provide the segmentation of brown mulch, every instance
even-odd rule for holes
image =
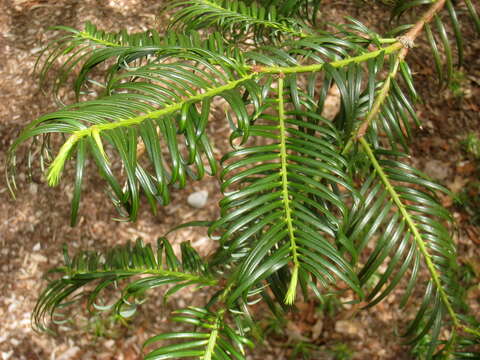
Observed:
[[[19,166],[17,199],[13,200],[2,177],[0,190],[0,360],[34,359],[69,360],[79,359],[118,360],[131,360],[140,358],[142,343],[150,336],[170,328],[164,317],[171,309],[187,305],[201,304],[207,294],[183,292],[163,308],[161,297],[152,297],[128,326],[112,326],[108,319],[90,318],[84,313],[77,314],[77,325],[65,326],[54,336],[36,333],[31,329],[30,317],[37,297],[45,283],[42,278],[45,271],[61,262],[61,245],[67,243],[71,249],[99,249],[140,237],[150,243],[180,221],[215,218],[220,197],[217,181],[210,177],[194,184],[187,190],[177,190],[172,193],[172,205],[162,209],[154,217],[144,205],[136,223],[117,222],[112,220],[118,215],[107,200],[100,177],[90,167],[82,200],[80,223],[72,229],[67,223],[72,184],[66,179],[58,188],[49,188],[40,175],[29,181],[24,160]],[[162,3],[157,0],[58,0],[0,0],[0,140],[0,173],[4,173],[7,149],[22,127],[40,115],[55,108],[51,98],[40,91],[32,70],[41,45],[50,37],[45,30],[50,26],[62,24],[80,28],[87,19],[103,29],[138,31],[157,26],[161,18],[155,17]],[[479,177],[479,165],[462,148],[461,142],[470,131],[480,135],[480,57],[480,43],[479,39],[468,42],[466,53],[466,75],[461,84],[464,96],[454,97],[448,89],[439,90],[432,82],[432,64],[424,63],[425,56],[413,55],[418,84],[425,84],[421,91],[427,101],[417,107],[425,126],[416,134],[415,151],[415,164],[455,192],[460,192]],[[294,345],[302,341],[312,340],[327,352],[318,353],[314,350],[312,359],[333,359],[340,354],[351,355],[353,359],[408,359],[412,357],[394,334],[393,324],[401,315],[395,305],[396,293],[371,310],[362,312],[352,319],[341,317],[350,310],[348,304],[337,310],[338,321],[320,313],[316,303],[299,304],[299,311],[292,314],[282,334],[272,332],[268,341],[256,349],[252,359],[287,359]],[[456,237],[462,263],[471,265],[480,275],[479,224],[471,223],[469,213],[446,197],[443,204],[450,208],[458,222]],[[178,242],[190,239],[204,254],[210,252],[214,246],[202,231],[188,229],[177,232],[172,239]],[[201,209],[192,209],[186,202],[187,195],[196,190],[208,190],[209,196],[208,205]],[[228,148],[225,125],[218,129],[212,124],[210,132],[215,135],[218,154]],[[476,314],[480,313],[480,291],[477,286],[468,294],[470,303]],[[338,16],[348,3],[331,1],[332,17]],[[365,15],[357,5],[352,5],[354,16],[363,16],[366,22],[373,19],[374,10]],[[349,301],[347,293],[343,301]]]

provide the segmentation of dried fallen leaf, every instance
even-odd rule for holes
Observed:
[[[480,245],[480,228],[476,226],[466,226],[466,228],[465,229],[467,234],[471,241],[472,241],[475,243]]]
[[[298,325],[293,322],[289,321],[287,324],[286,330],[285,331],[288,337],[288,342],[298,342],[302,341],[304,342],[308,342],[311,340],[310,339],[302,335],[302,332]]]
[[[312,328],[312,340],[314,341],[318,339],[322,333],[323,329],[323,321],[322,319],[318,319]]]
[[[363,328],[360,322],[352,320],[340,320],[335,323],[335,331],[338,333],[354,337],[361,337],[363,334]]]
[[[455,176],[454,181],[449,184],[448,187],[453,193],[457,193],[461,191],[469,181],[469,180],[461,176]]]
[[[470,175],[474,173],[476,171],[477,167],[476,163],[472,161],[463,161],[456,165],[456,174],[463,175]]]

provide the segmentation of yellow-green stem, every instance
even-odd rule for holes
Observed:
[[[382,54],[386,55],[400,50],[403,46],[399,41],[393,44],[386,47],[353,57],[335,61],[327,63],[332,67],[339,68],[346,66],[352,63],[362,63],[370,59],[375,58]],[[321,71],[324,67],[326,63],[319,63],[321,64],[303,65],[282,67],[276,66],[262,67],[258,68],[257,72],[263,74],[285,74],[298,73],[317,72]],[[248,68],[252,70],[252,67]]]
[[[298,272],[299,266],[296,241],[295,238],[295,232],[291,215],[290,198],[288,187],[287,158],[288,156],[286,146],[286,137],[285,114],[283,94],[284,85],[284,81],[281,75],[278,82],[278,113],[280,137],[280,154],[282,183],[282,197],[284,205],[284,219],[287,225],[289,240],[290,238],[290,248],[292,255],[293,268],[289,287],[285,299],[285,304],[293,304],[295,298],[298,279]]]
[[[455,327],[460,327],[460,323],[444,289],[439,275],[436,270],[431,256],[427,249],[427,246],[422,237],[416,224],[402,202],[398,194],[391,183],[387,175],[383,170],[382,166],[380,165],[367,141],[362,136],[359,141],[371,162],[374,168],[392,199],[402,216],[411,232],[418,249],[423,257],[428,270],[432,278],[434,284],[440,296],[441,300],[450,316]]]
[[[218,312],[213,329],[210,333],[209,339],[208,341],[207,346],[203,360],[211,360],[213,356],[215,349],[216,343],[219,333],[219,329],[221,326],[222,321],[225,310],[223,309],[222,309]]]
[[[218,284],[218,280],[211,278],[203,277],[186,273],[174,271],[165,270],[161,269],[127,269],[125,270],[99,270],[95,271],[96,274],[115,275],[113,274],[129,275],[133,276],[138,275],[154,275],[170,277],[174,277],[188,281],[192,281],[200,283],[211,286],[214,286]],[[70,278],[74,278],[78,275],[79,276],[91,273],[87,271],[69,271],[69,268],[63,267],[58,270],[64,270]]]
[[[463,331],[464,331],[475,336],[480,338],[480,330],[478,329],[473,329],[469,327],[465,326],[462,327]]]
[[[397,54],[393,68],[387,76],[373,104],[371,109],[368,113],[364,120],[357,129],[352,135],[349,139],[342,153],[342,154],[346,154],[351,148],[355,140],[364,136],[367,130],[371,123],[377,116],[380,111],[383,104],[389,93],[391,86],[391,82],[395,77],[398,71],[400,63],[403,59],[402,52],[397,53]]]
[[[68,147],[62,146],[55,160],[50,167],[48,175],[51,185],[57,184],[64,166],[68,153],[81,138],[88,136],[92,136],[99,137],[100,131],[106,131],[121,127],[126,127],[139,124],[148,119],[155,119],[180,111],[185,104],[197,102],[216,96],[226,91],[234,89],[243,83],[254,78],[262,74],[281,74],[290,73],[317,72],[322,70],[325,64],[318,64],[314,65],[285,67],[254,67],[248,66],[243,70],[251,72],[236,80],[232,80],[226,84],[213,88],[184,100],[167,106],[161,109],[142,115],[109,123],[99,124],[93,125],[87,128],[73,132],[71,136],[67,141]],[[400,42],[381,49],[354,57],[328,63],[333,67],[342,67],[352,63],[365,61],[383,54],[388,54],[396,51],[402,48]]]
[[[94,37],[89,34],[85,32],[80,32],[76,35],[79,35],[81,38],[90,40],[101,45],[103,45],[109,47],[121,47],[122,45],[123,44],[115,43],[109,41]]]

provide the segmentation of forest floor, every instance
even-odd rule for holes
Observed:
[[[68,215],[72,186],[68,178],[57,188],[48,188],[39,172],[34,172],[32,181],[28,180],[25,158],[20,160],[19,167],[17,199],[12,198],[3,179],[0,187],[0,360],[42,360],[107,359],[131,360],[140,358],[142,344],[148,337],[168,328],[165,316],[173,307],[200,304],[206,295],[183,292],[162,309],[161,297],[151,299],[128,326],[112,326],[110,319],[78,313],[77,325],[68,330],[60,328],[56,336],[35,333],[31,328],[30,317],[37,297],[46,282],[41,279],[45,271],[61,263],[61,246],[67,242],[71,251],[81,249],[99,249],[140,237],[149,243],[180,222],[201,219],[213,219],[218,215],[217,204],[220,198],[217,179],[207,178],[194,184],[187,190],[173,191],[172,204],[153,216],[144,205],[136,223],[112,221],[117,215],[104,194],[102,180],[90,167],[83,196],[80,223],[75,227],[69,227]],[[465,200],[463,204],[444,197],[443,202],[452,212],[456,220],[455,241],[458,245],[460,262],[478,285],[480,271],[480,203],[479,162],[465,150],[464,142],[469,134],[480,134],[480,39],[468,38],[465,57],[465,73],[457,73],[455,88],[440,89],[434,83],[434,67],[422,51],[414,51],[409,60],[414,64],[416,84],[426,100],[417,108],[424,127],[415,134],[414,157],[415,165]],[[32,70],[42,45],[48,37],[46,28],[59,24],[80,28],[87,20],[106,30],[118,30],[124,27],[131,31],[139,31],[158,26],[162,19],[157,17],[161,3],[157,0],[86,0],[82,1],[0,0],[0,149],[0,174],[5,172],[6,150],[24,126],[42,114],[55,109],[52,99],[41,91]],[[344,318],[348,305],[330,304],[323,313],[315,302],[300,304],[299,311],[292,314],[286,324],[265,323],[265,327],[272,329],[268,341],[257,347],[250,359],[301,359],[301,355],[292,355],[292,351],[300,349],[303,340],[310,340],[318,347],[310,350],[313,359],[410,359],[414,357],[395,335],[393,323],[402,316],[391,296],[372,310],[363,311],[354,319]],[[324,1],[329,16],[335,18],[347,12],[364,20],[367,24],[374,19],[377,10],[384,12],[378,5],[370,5],[367,12],[360,2]],[[182,229],[172,238],[179,242],[188,239],[205,254],[215,247],[202,231]],[[201,209],[190,208],[185,199],[192,191],[205,190],[210,194],[207,205]],[[226,129],[212,126],[210,132],[214,134],[217,151],[228,148]],[[476,316],[480,314],[480,289],[477,284],[468,291],[468,299]]]

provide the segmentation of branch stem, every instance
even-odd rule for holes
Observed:
[[[80,36],[81,38],[89,40],[101,45],[109,47],[120,47],[123,45],[120,43],[116,43],[99,38],[95,37],[91,35],[86,32],[83,31],[78,33],[77,32],[77,36]]]
[[[423,14],[423,15],[415,24],[406,34],[401,37],[404,39],[408,39],[412,44],[419,35],[423,29],[425,25],[429,23],[438,12],[445,6],[446,0],[437,0],[432,4],[427,12]]]
[[[55,166],[50,166],[48,173],[49,182],[52,186],[58,184],[65,162],[68,157],[68,153],[81,138],[94,136],[99,137],[100,132],[105,131],[112,130],[117,128],[138,125],[148,119],[155,119],[180,111],[185,104],[199,102],[205,99],[212,98],[225,92],[236,88],[246,82],[264,74],[289,74],[294,73],[317,72],[321,71],[324,67],[326,63],[294,66],[288,67],[281,67],[273,66],[269,67],[259,66],[247,66],[243,70],[248,73],[235,80],[232,80],[223,85],[211,88],[206,91],[169,105],[157,110],[149,112],[145,114],[112,122],[92,125],[84,129],[73,131],[68,141],[68,147],[62,147],[56,157],[54,162]],[[403,45],[399,42],[384,48],[349,58],[328,63],[333,67],[338,68],[346,66],[351,63],[360,63],[376,57],[382,54],[387,54],[395,52],[401,49]]]
[[[90,274],[94,274],[97,279],[99,274],[106,276],[111,276],[115,275],[120,276],[151,275],[174,277],[185,280],[190,281],[194,281],[208,285],[213,286],[218,285],[218,280],[211,278],[203,277],[186,273],[174,271],[165,270],[161,269],[137,269],[115,270],[96,270],[94,273],[90,272],[79,272],[81,271],[68,272],[68,268],[59,268],[65,270],[69,278],[72,279],[78,278],[81,279],[85,279],[86,276]]]
[[[349,139],[345,147],[341,153],[346,155],[353,145],[354,141],[358,139],[363,138],[367,130],[371,123],[376,117],[380,111],[383,104],[389,93],[391,87],[391,83],[397,74],[400,63],[403,60],[401,56],[400,56],[402,52],[397,54],[394,65],[392,69],[387,76],[373,104],[371,109],[368,113],[364,120],[357,129],[354,133]]]
[[[295,232],[291,215],[292,211],[290,205],[290,196],[288,188],[287,161],[286,139],[285,112],[283,95],[284,85],[284,79],[280,75],[278,85],[278,113],[280,137],[280,154],[282,183],[282,197],[285,211],[284,218],[287,225],[288,233],[290,240],[290,248],[292,255],[293,268],[289,287],[285,299],[285,304],[293,304],[296,294],[296,290],[298,279],[298,272],[299,266],[296,241],[295,236]]]
[[[407,210],[400,197],[381,166],[367,141],[362,137],[358,140],[366,153],[385,188],[390,195],[394,203],[402,215],[402,216],[411,232],[418,249],[423,257],[428,270],[432,278],[434,284],[447,311],[450,316],[455,327],[458,328],[461,326],[460,322],[443,287],[442,282],[433,262],[432,257],[428,251],[427,246],[420,233],[416,224]]]
[[[285,74],[311,72],[318,72],[322,70],[326,63],[321,64],[285,67],[247,67],[246,70],[251,70],[252,72],[236,80],[231,81],[226,84],[211,89],[205,92],[188,98],[184,100],[167,106],[161,109],[139,116],[111,123],[99,124],[95,125],[96,131],[111,130],[120,127],[124,127],[139,124],[148,119],[158,118],[175,112],[181,110],[186,103],[202,101],[204,99],[210,98],[220,94],[226,91],[234,89],[243,83],[254,78],[256,76],[263,74]],[[386,54],[392,53],[402,48],[400,42],[387,47],[361,55],[329,63],[330,66],[337,68],[343,67],[351,63],[359,63],[378,56],[383,53]],[[87,136],[91,136],[93,126],[86,129],[79,130],[74,132],[77,141],[81,138]]]
[[[352,63],[362,63],[370,59],[375,58],[382,54],[386,55],[397,51],[403,48],[403,46],[399,41],[393,44],[383,48],[365,53],[357,56],[335,61],[327,63],[334,68],[340,68],[348,65]],[[320,72],[324,67],[326,63],[319,63],[321,64],[304,65],[280,67],[278,66],[263,66],[255,68],[251,67],[247,68],[255,71],[261,74],[282,74],[303,73]]]
[[[425,25],[429,23],[438,12],[444,7],[446,0],[437,0],[429,9],[415,24],[409,31],[399,38],[397,44],[402,44],[403,48],[396,54],[395,63],[393,67],[387,76],[378,94],[372,107],[361,124],[349,139],[342,153],[345,154],[350,150],[355,140],[362,139],[371,123],[376,117],[380,111],[384,102],[388,95],[391,87],[392,80],[396,77],[400,63],[404,60],[411,46],[413,46],[414,42],[421,32]]]
[[[217,314],[213,328],[210,333],[210,334],[205,352],[205,357],[204,355],[203,360],[211,360],[214,355],[216,343],[219,335],[219,329],[221,328],[224,315],[225,311],[225,309],[221,309]]]

